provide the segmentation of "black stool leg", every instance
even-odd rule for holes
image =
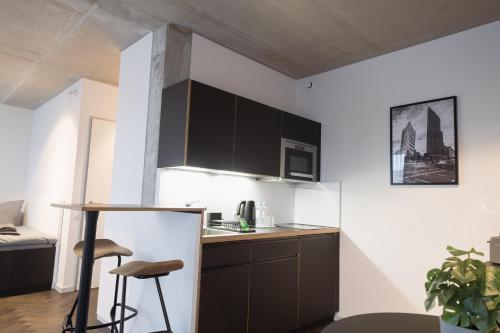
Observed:
[[[111,308],[110,315],[112,322],[114,322],[116,317],[116,310],[118,297],[119,281],[119,275],[116,275],[115,287],[114,298],[113,307]],[[111,333],[118,333],[118,329],[116,325],[112,325],[111,329]],[[117,267],[121,266],[121,256],[117,256],[118,260]]]
[[[163,314],[165,322],[167,327],[167,331],[168,333],[172,333],[166,309],[164,299],[162,293],[160,284],[159,279],[158,277],[155,277],[155,281],[156,283],[157,289],[159,296]]]
[[[127,277],[125,276],[123,276],[122,296],[121,307],[120,327],[120,333],[124,333],[124,326],[125,320],[124,322],[125,314],[126,295],[127,281]]]
[[[63,324],[63,326],[69,328],[73,328],[72,318],[76,309],[78,302],[78,295],[75,299],[75,300],[69,313],[69,314],[66,315],[65,320]],[[66,331],[63,327],[62,333],[66,332]]]

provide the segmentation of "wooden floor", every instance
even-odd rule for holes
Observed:
[[[75,293],[69,293],[61,294],[55,291],[47,291],[25,295],[0,298],[0,332],[5,333],[57,333],[61,332],[61,326],[64,316],[70,309],[76,295]],[[89,323],[96,323],[96,311],[97,295],[98,289],[93,289],[89,312]],[[97,333],[109,333],[108,329],[102,329],[91,331]]]
[[[2,298],[0,298],[0,333],[57,333],[61,332],[61,326],[64,316],[69,311],[77,293],[69,293],[61,294],[52,290],[53,291],[42,292],[25,295]],[[89,311],[89,324],[96,324],[96,306],[98,289],[92,289],[91,300]],[[322,326],[305,331],[300,331],[300,333],[320,333]],[[109,329],[102,329],[91,331],[97,333],[109,333]]]

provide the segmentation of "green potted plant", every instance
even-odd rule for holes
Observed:
[[[494,332],[499,328],[500,320],[500,269],[471,257],[485,255],[473,248],[468,251],[461,250],[448,246],[447,249],[451,256],[446,259],[441,268],[432,269],[427,274],[427,280],[425,287],[427,294],[425,305],[427,311],[434,307],[437,299],[438,304],[443,307],[443,313],[441,317],[441,333],[458,333],[473,332],[490,333]]]

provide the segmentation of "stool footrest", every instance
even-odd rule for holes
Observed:
[[[114,320],[110,322],[96,325],[89,326],[88,325],[87,330],[92,330],[113,326],[117,326],[123,321],[120,319],[117,320]],[[138,310],[129,306],[125,305],[124,308],[132,313],[127,316],[123,319],[124,322],[129,320],[133,318],[138,315]],[[65,332],[75,332],[76,330],[73,326],[71,322],[67,322],[70,320],[65,320],[65,322],[62,328],[64,333]],[[116,306],[117,308],[122,306],[121,303],[117,303]]]

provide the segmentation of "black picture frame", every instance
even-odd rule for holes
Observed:
[[[391,185],[416,185],[420,186],[431,185],[459,185],[458,121],[457,116],[457,96],[451,96],[442,98],[396,106],[390,108],[390,175]],[[422,123],[425,117],[425,124]]]

